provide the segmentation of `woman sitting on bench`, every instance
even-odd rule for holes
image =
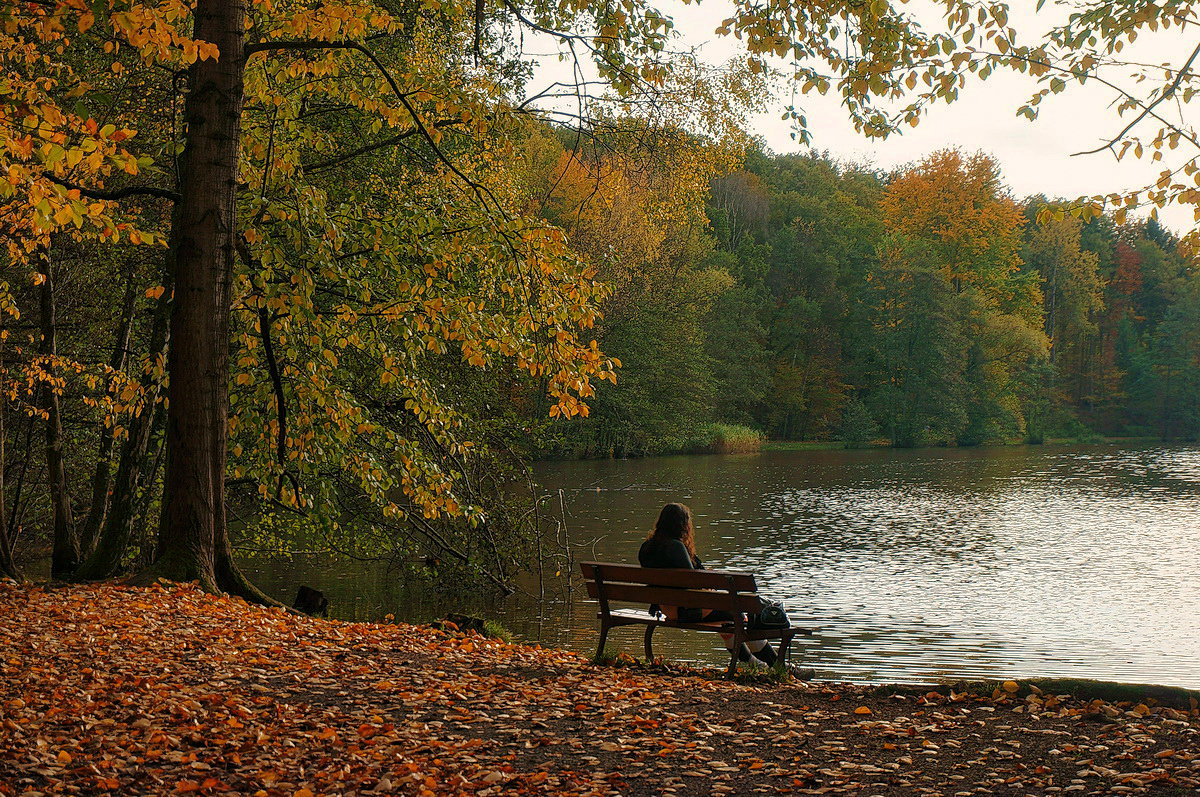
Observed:
[[[703,569],[702,561],[695,553],[693,520],[690,509],[681,503],[669,503],[663,507],[654,529],[641,546],[638,556],[640,565],[645,568]],[[734,620],[734,616],[726,611],[656,605],[649,607],[652,614],[662,613],[670,620],[701,623],[711,622],[716,623]],[[777,654],[767,641],[757,640],[741,645],[738,652],[738,660],[768,667],[775,665]],[[732,635],[721,634],[727,647],[731,647]]]

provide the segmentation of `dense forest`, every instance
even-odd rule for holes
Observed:
[[[943,150],[894,173],[839,163],[819,154],[775,155],[752,149],[741,167],[712,180],[703,223],[671,234],[692,241],[691,248],[644,272],[642,281],[617,290],[600,325],[602,348],[625,364],[616,384],[600,386],[589,419],[561,432],[560,451],[604,456],[711,447],[743,426],[778,440],[839,440],[850,446],[881,442],[897,446],[966,445],[1125,436],[1194,441],[1200,432],[1200,280],[1176,238],[1152,219],[1118,224],[1105,214],[1081,222],[1062,201],[1009,195],[998,163],[986,155]],[[613,231],[628,225],[613,216]]]
[[[672,47],[672,20],[647,3],[445,2],[438,0],[98,0],[37,0],[0,9],[0,575],[20,576],[22,560],[46,559],[55,578],[164,577],[267,602],[236,564],[243,555],[308,550],[391,559],[435,579],[508,588],[543,540],[544,514],[526,492],[530,457],[628,455],[737,446],[739,439],[839,440],[851,445],[975,444],[1117,433],[1191,440],[1197,430],[1197,287],[1182,246],[1158,226],[1125,218],[1145,205],[1200,202],[1194,138],[1159,106],[1194,79],[1188,68],[1151,71],[1119,54],[1139,33],[1184,24],[1174,10],[1088,5],[1040,39],[1019,40],[1004,5],[951,1],[929,27],[887,1],[735,5],[713,34],[739,40],[737,57],[718,65]],[[748,113],[766,106],[782,78],[799,92],[834,93],[859,132],[875,138],[918,123],[928,109],[1000,69],[1027,75],[1037,91],[1020,113],[1033,118],[1041,100],[1112,69],[1142,71],[1145,93],[1117,92],[1138,114],[1109,146],[1173,164],[1156,184],[1073,204],[1009,197],[998,165],[983,155],[944,151],[891,175],[815,155],[770,155],[746,133]],[[553,43],[566,71],[539,75],[536,52]],[[784,108],[802,144],[811,137],[800,105]]]

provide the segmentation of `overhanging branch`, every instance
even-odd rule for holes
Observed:
[[[42,176],[49,180],[70,190],[77,190],[81,196],[93,199],[102,200],[118,200],[133,196],[150,196],[167,199],[173,202],[178,202],[182,198],[178,193],[172,190],[151,186],[130,186],[119,189],[110,190],[90,189],[59,177],[50,172],[43,172]]]
[[[303,166],[304,172],[314,174],[345,163],[361,155],[380,149],[396,145],[411,137],[418,135],[420,131],[414,128],[376,142],[362,146],[327,160]],[[432,125],[439,129],[461,124],[461,120],[443,120]]]
[[[1200,54],[1200,44],[1193,51],[1188,59],[1178,72],[1170,85],[1152,102],[1144,106],[1142,111],[1114,137],[1102,146],[1088,151],[1072,153],[1073,155],[1084,155],[1095,154],[1107,149],[1112,149],[1118,141],[1122,140],[1132,129],[1148,116],[1153,116],[1160,119],[1153,111],[1156,106],[1173,96],[1195,60]]]
[[[245,58],[260,52],[275,51],[299,51],[329,49],[357,49],[363,45],[357,41],[329,41],[306,39],[308,40],[280,40],[257,42],[246,45],[244,49]],[[386,34],[375,34],[365,38],[364,41],[371,41],[388,36]]]

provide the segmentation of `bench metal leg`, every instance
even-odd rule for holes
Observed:
[[[740,643],[735,643],[731,649],[731,659],[729,667],[727,671],[727,677],[732,678],[736,672],[738,661],[738,655],[740,647]]]
[[[652,650],[652,637],[656,627],[655,625],[648,625],[645,632],[644,639],[644,647],[647,663],[652,664],[654,661],[654,656]]]

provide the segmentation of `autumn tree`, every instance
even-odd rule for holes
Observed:
[[[241,4],[206,4],[196,8],[195,33],[209,37],[197,43],[166,23],[189,19],[181,8],[131,20],[114,8],[109,17],[130,27],[104,26],[112,48],[136,42],[146,62],[181,60],[191,64],[181,119],[188,133],[178,164],[178,187],[88,187],[85,174],[59,178],[27,170],[54,197],[63,194],[69,210],[78,210],[80,192],[113,201],[145,192],[177,202],[171,223],[171,275],[154,295],[174,299],[171,325],[169,447],[163,527],[153,574],[190,579],[260,598],[231,563],[225,520],[229,307],[249,309],[265,352],[272,421],[257,427],[266,455],[240,472],[264,480],[264,495],[300,511],[317,504],[313,493],[303,494],[299,480],[316,462],[301,456],[313,437],[305,418],[287,414],[292,362],[305,370],[300,338],[335,372],[339,350],[364,346],[363,338],[322,323],[310,330],[288,328],[326,318],[343,325],[362,314],[390,327],[384,351],[370,336],[376,383],[401,394],[399,415],[411,415],[430,436],[424,444],[383,428],[369,457],[348,451],[336,462],[358,478],[360,489],[403,515],[390,490],[400,488],[418,517],[465,513],[478,523],[479,508],[465,506],[451,494],[455,473],[445,473],[420,450],[427,445],[465,456],[470,442],[455,437],[460,422],[414,365],[425,352],[443,357],[453,345],[476,368],[499,356],[544,375],[558,413],[578,413],[591,376],[604,376],[610,367],[597,349],[574,338],[591,320],[597,287],[553,230],[518,217],[479,176],[487,169],[487,153],[473,171],[450,161],[438,139],[444,100],[426,92],[410,97],[378,55],[348,38],[401,26],[383,11],[347,7],[256,12],[250,28],[256,39],[244,47]],[[402,214],[380,215],[358,201],[359,217],[347,219],[296,178],[305,165],[317,172],[364,154],[397,147],[414,137],[423,138],[443,172],[426,168]],[[296,123],[311,116],[303,91],[286,107],[284,82],[306,79],[328,88],[310,102],[349,100],[377,128],[401,128],[374,146],[345,148],[331,130]],[[318,369],[313,403],[330,409],[318,431],[335,430],[342,442],[378,428],[363,412],[363,401],[346,402]],[[30,36],[32,49],[83,40],[95,22],[86,9],[65,4],[44,37]],[[385,250],[396,221],[401,221],[408,275],[380,268],[378,285],[344,272]],[[118,565],[129,527],[114,523],[84,567],[88,575],[107,575]],[[412,228],[421,202],[459,202],[465,190],[474,218],[443,214],[442,230]],[[314,308],[312,294],[348,277],[359,281],[354,303]],[[12,212],[20,221],[62,209],[23,194]],[[251,108],[269,101],[275,115],[267,125],[243,126],[246,91]],[[306,259],[306,268],[291,273],[281,291],[272,274],[285,257]],[[441,264],[458,263],[445,285],[464,285],[474,295],[450,297],[442,285]],[[101,215],[111,207],[84,207],[104,234],[123,228]],[[122,166],[133,174],[141,164],[118,152],[96,167]],[[47,21],[37,11],[11,24],[22,34]],[[86,91],[84,78],[63,68],[72,92]],[[453,123],[471,130],[469,109],[461,106]],[[511,272],[487,281],[479,275],[496,266]],[[86,219],[63,212],[60,222],[82,227]],[[430,52],[414,68],[427,67],[445,52]],[[296,198],[308,202],[305,216],[292,215]],[[137,434],[128,443],[145,453],[145,435]],[[273,44],[261,37],[307,35]],[[420,71],[404,76],[407,83],[422,86]],[[356,62],[345,80],[327,79]],[[316,333],[327,334],[324,344],[312,342]],[[255,357],[238,360],[248,370]]]
[[[612,151],[582,157],[563,151],[551,176],[543,212],[563,228],[572,243],[593,265],[613,294],[603,303],[604,318],[596,327],[606,351],[618,358],[625,374],[617,385],[598,391],[587,421],[563,432],[565,445],[588,454],[631,455],[679,446],[710,414],[714,397],[703,320],[715,301],[734,284],[730,274],[705,262],[710,243],[703,232],[705,195],[709,180],[728,167],[729,155],[679,131],[663,148],[614,147]]]
[[[1082,368],[1099,333],[1099,321],[1104,305],[1104,284],[1099,271],[1099,260],[1095,253],[1081,248],[1081,221],[1071,217],[1042,216],[1043,220],[1030,223],[1026,229],[1026,241],[1022,256],[1027,267],[1039,275],[1044,298],[1045,332],[1050,342],[1047,371],[1042,389],[1046,392],[1038,400],[1045,409],[1063,407],[1079,382]],[[1063,422],[1043,418],[1029,436],[1033,439],[1042,439],[1047,427],[1064,428]],[[1028,206],[1028,216],[1035,219],[1046,203],[1037,200]]]
[[[0,97],[0,135],[5,145],[0,161],[6,179],[0,182],[0,223],[4,233],[7,270],[0,307],[11,322],[20,317],[24,283],[38,283],[39,342],[30,344],[38,356],[26,357],[20,346],[11,346],[7,352],[18,367],[7,372],[4,394],[10,406],[44,419],[47,458],[54,501],[55,552],[53,569],[60,574],[74,569],[82,552],[66,491],[65,454],[59,399],[71,375],[84,373],[93,386],[103,373],[59,355],[55,311],[57,278],[63,275],[53,262],[83,239],[153,245],[158,236],[141,228],[116,206],[117,199],[168,195],[172,192],[133,182],[116,189],[103,188],[106,179],[136,178],[151,161],[126,149],[134,131],[114,123],[101,124],[87,114],[83,99],[88,87],[79,77],[96,60],[79,59],[71,44],[97,23],[92,7],[80,2],[21,6],[0,16],[0,59],[6,72],[6,89]],[[155,16],[140,9],[106,19],[106,31],[113,37],[146,41],[139,29]],[[198,56],[199,45],[168,23],[161,35]],[[12,533],[18,513],[1,511],[6,517],[5,534]],[[11,540],[0,539],[0,548],[9,548],[2,560],[9,560]],[[103,405],[111,410],[115,403],[102,391]],[[111,73],[119,73],[123,65],[114,62]],[[17,479],[16,492],[20,495],[23,479]]]
[[[769,430],[790,439],[821,436],[837,425],[848,389],[853,381],[851,360],[859,346],[872,343],[861,317],[852,317],[854,301],[863,297],[865,275],[878,261],[877,249],[882,233],[877,204],[880,190],[878,176],[857,169],[840,167],[825,157],[779,157],[768,178],[776,192],[771,206],[770,267],[765,280],[771,296],[770,320],[774,378],[767,401]],[[844,335],[827,334],[830,329],[846,330]]]
[[[192,66],[184,119],[187,141],[180,174],[183,198],[172,225],[172,248],[178,269],[206,268],[219,279],[206,283],[214,293],[194,292],[187,275],[176,273],[172,359],[186,362],[172,365],[172,397],[177,389],[174,369],[181,368],[180,381],[196,378],[195,395],[201,403],[186,421],[180,414],[183,408],[171,400],[168,421],[169,450],[165,520],[157,571],[175,576],[194,575],[222,587],[247,591],[230,565],[223,545],[224,523],[221,481],[224,465],[225,369],[209,367],[227,336],[229,320],[200,320],[228,298],[233,255],[237,247],[233,211],[226,192],[204,198],[199,208],[187,209],[190,179],[210,181],[227,192],[232,182],[228,154],[235,151],[247,60],[249,55],[335,51],[326,56],[301,57],[303,63],[317,70],[352,64],[375,75],[372,93],[363,93],[357,103],[378,110],[383,126],[409,125],[430,147],[430,153],[487,207],[487,191],[466,175],[438,140],[437,110],[474,121],[485,117],[454,104],[421,95],[422,74],[402,81],[362,39],[373,30],[387,34],[399,29],[399,21],[359,8],[331,7],[261,18],[264,26],[251,26],[251,41],[243,47],[240,30],[220,29],[216,17],[241,18],[241,5],[213,3],[196,7],[196,38],[217,48],[216,63],[202,57]],[[887,67],[911,56],[919,35],[890,10],[866,12],[850,4],[830,9],[803,7],[765,15],[758,9],[741,9],[725,28],[746,37],[754,65],[761,54],[790,48],[798,58],[817,57],[848,76],[866,63],[886,73]],[[591,36],[587,45],[603,77],[620,95],[653,94],[668,74],[661,56],[669,21],[651,6],[636,6],[624,11],[586,6],[565,7],[508,8],[515,23],[573,38],[580,30]],[[550,349],[497,346],[501,354],[516,357],[520,366],[540,372],[552,361],[549,386],[559,412],[571,414],[590,391],[587,376],[605,374],[604,360],[558,334],[565,346]],[[220,167],[187,177],[209,131],[192,125],[203,112],[209,124],[223,124],[234,143],[221,139]],[[845,38],[831,32],[836,20],[850,23],[853,44],[868,58],[850,61],[839,48]],[[423,506],[436,514],[439,500],[448,511],[458,511],[457,503],[437,489]],[[845,80],[848,98],[865,97],[882,87]],[[442,11],[451,22],[475,18],[474,10],[450,5]],[[468,361],[482,357],[469,340],[460,345]],[[515,241],[501,230],[500,238],[511,252]],[[427,406],[415,384],[414,407]],[[412,85],[418,91],[411,99],[401,84]],[[283,403],[276,398],[276,406],[281,430]],[[210,548],[215,580],[208,577]],[[190,223],[211,226],[189,232]],[[582,371],[562,365],[582,362]],[[189,423],[208,424],[206,433]]]
[[[1024,429],[1017,390],[1022,381],[1016,377],[1030,360],[1045,356],[1047,344],[1042,328],[1041,294],[1035,275],[1021,271],[1020,248],[1023,217],[1017,204],[1002,190],[997,163],[984,155],[966,157],[954,150],[936,153],[892,182],[880,202],[885,224],[893,236],[891,262],[909,263],[915,274],[932,270],[955,297],[949,309],[964,341],[970,342],[957,363],[950,361],[931,363],[934,368],[961,369],[963,425],[954,433],[959,443],[978,443]]]

